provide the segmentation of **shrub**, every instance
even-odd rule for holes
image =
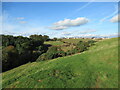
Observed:
[[[89,46],[95,45],[93,44],[97,41],[91,40],[88,41]]]
[[[43,54],[38,57],[37,61],[49,60],[52,59],[59,57],[65,56],[67,54],[63,51],[62,51],[60,47],[52,46],[52,48],[51,46],[47,52]]]
[[[81,41],[79,41],[76,47],[76,48],[79,52],[83,52],[83,51],[87,50],[87,45],[86,47],[85,42]]]

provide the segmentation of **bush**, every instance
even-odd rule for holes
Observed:
[[[91,40],[88,41],[89,46],[95,45],[93,44],[97,41]]]
[[[93,45],[94,45],[95,41],[94,40],[90,40],[86,42],[84,41],[79,41],[75,49],[77,49],[76,52],[82,52],[87,50],[88,48],[89,47]]]
[[[66,56],[71,55],[71,51],[70,50],[66,52]]]
[[[83,52],[83,51],[87,50],[87,46],[85,45],[88,45],[84,43],[86,42],[80,41],[79,41],[76,47],[76,48],[79,52]]]
[[[63,51],[62,51],[60,47],[53,46],[49,48],[47,52],[43,54],[38,57],[37,61],[41,61],[46,60],[54,59],[54,58],[66,56],[66,53]]]

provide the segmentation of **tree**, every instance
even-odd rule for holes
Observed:
[[[50,39],[49,36],[45,35],[43,37],[44,41],[48,41]]]
[[[57,41],[57,38],[53,38],[53,41]]]
[[[36,61],[36,60],[39,56],[40,55],[46,52],[48,48],[45,48],[45,45],[43,44],[45,39],[46,41],[49,37],[47,35],[41,36],[43,35],[31,35],[30,38],[21,36],[4,35],[1,35],[2,37],[2,46],[3,54],[2,52],[3,56],[3,71],[5,71],[9,69],[11,69],[20,65],[27,63],[27,62],[31,62]]]
[[[3,71],[5,71],[17,66],[19,64],[19,60],[15,58],[18,57],[18,53],[14,46],[8,46],[2,50],[2,67]]]

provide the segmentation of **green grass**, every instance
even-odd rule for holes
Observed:
[[[60,41],[47,41],[43,44],[49,44],[54,46],[63,45],[64,43]]]
[[[82,40],[83,41],[87,41],[92,39],[83,39],[79,38],[75,39],[71,38],[72,39],[63,39],[62,41],[70,43],[78,44],[77,43]]]
[[[93,46],[89,48],[89,50],[84,52],[80,54],[76,54],[72,56],[68,56],[55,59],[49,61],[37,62],[30,63],[23,65],[19,67],[6,72],[2,74],[2,86],[5,88],[117,88],[118,86],[118,42],[117,38],[111,38],[113,39],[104,40],[97,42],[96,45]]]

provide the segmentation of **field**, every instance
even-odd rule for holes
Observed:
[[[56,59],[40,62],[35,62],[26,64],[19,67],[6,72],[2,74],[3,78],[2,83],[3,88],[48,88],[117,88],[118,86],[118,40],[117,38],[114,38],[110,39],[102,40],[98,42],[97,41],[95,45],[89,48],[89,50],[84,52],[80,54],[76,54],[71,56],[61,57]]]
[[[63,45],[64,43],[60,41],[47,41],[43,44],[49,44],[54,46]]]
[[[72,39],[63,39],[62,41],[69,43],[73,43],[76,44],[80,41],[82,40],[83,41],[87,41],[92,39],[85,39],[79,38],[75,39],[71,38]]]

